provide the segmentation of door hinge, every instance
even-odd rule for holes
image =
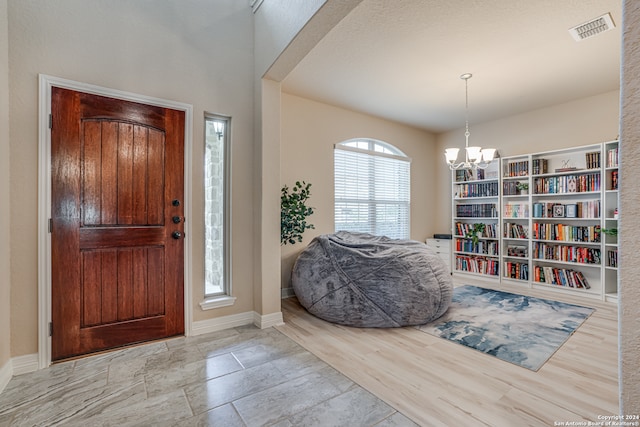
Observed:
[[[52,114],[49,114],[49,129],[52,129],[52,123],[53,119],[52,118]]]
[[[53,333],[53,326],[52,322],[49,322],[49,336],[51,337]]]
[[[48,221],[48,229],[49,233],[52,233],[53,223],[52,219],[51,217]]]

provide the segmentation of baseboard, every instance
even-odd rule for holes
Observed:
[[[225,316],[216,318],[193,322],[191,332],[193,336],[214,332],[235,327],[253,324],[262,329],[277,325],[284,323],[281,312],[272,313],[267,315],[261,315],[254,311]]]
[[[31,372],[37,371],[39,368],[39,364],[38,353],[30,354],[12,358],[12,362],[13,376]]]
[[[286,288],[281,288],[281,299],[285,299],[288,298],[296,296],[292,287],[288,287]]]
[[[254,317],[254,324],[261,329],[263,329],[274,326],[284,324],[283,319],[282,312],[278,312],[265,315],[261,315],[253,311]]]
[[[1,368],[0,366],[0,392],[1,394],[11,379],[12,377],[13,372],[11,360],[10,358]]]
[[[216,318],[193,322],[191,332],[194,336],[218,331],[235,327],[253,324],[254,322],[254,312],[245,312]]]

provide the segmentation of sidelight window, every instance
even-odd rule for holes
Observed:
[[[211,301],[221,300],[226,296],[231,296],[230,245],[230,138],[229,132],[230,117],[206,114],[205,120],[204,214],[205,224],[205,292],[206,305]],[[223,304],[203,306],[204,309],[234,303],[227,298],[228,304]]]

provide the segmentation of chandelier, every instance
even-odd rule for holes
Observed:
[[[466,129],[465,134],[465,161],[456,164],[459,148],[449,148],[445,149],[445,158],[451,170],[464,169],[483,169],[487,168],[493,159],[496,153],[496,149],[492,148],[487,148],[483,149],[478,146],[469,147],[469,138],[470,134],[469,129],[468,110],[468,81],[473,75],[469,73],[465,73],[459,77],[465,81],[465,98],[466,102],[465,107],[466,116],[465,125]]]

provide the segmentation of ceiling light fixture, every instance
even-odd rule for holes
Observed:
[[[488,167],[496,154],[496,149],[492,148],[487,148],[483,149],[478,146],[469,147],[469,138],[470,134],[469,129],[468,110],[468,81],[473,75],[469,73],[465,73],[459,77],[465,81],[465,109],[466,113],[465,128],[465,161],[456,164],[459,148],[447,148],[445,151],[445,158],[451,170],[464,169],[484,169]]]

